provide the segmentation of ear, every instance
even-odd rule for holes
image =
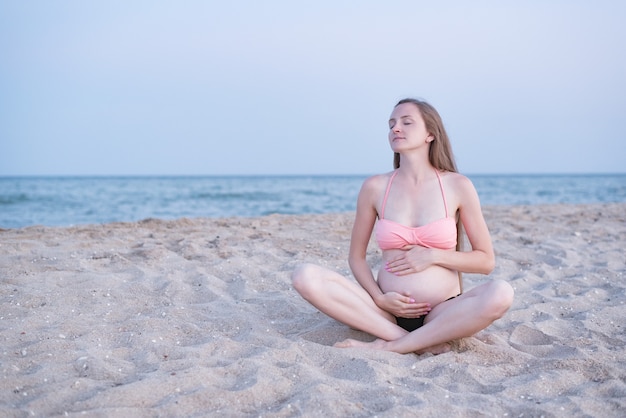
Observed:
[[[426,138],[426,142],[429,143],[433,141],[434,141],[434,136],[430,135]]]

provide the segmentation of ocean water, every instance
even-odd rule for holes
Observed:
[[[365,176],[248,176],[166,177],[0,177],[0,228],[17,228],[34,225],[64,226],[122,221],[128,222],[151,218],[168,219],[206,217],[254,217],[272,214],[307,214],[355,211],[357,195]],[[575,204],[579,203],[626,202],[626,174],[604,175],[468,175],[474,183],[483,205],[529,205],[559,203]]]

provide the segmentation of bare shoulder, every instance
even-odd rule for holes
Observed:
[[[371,176],[365,179],[361,188],[362,192],[375,193],[379,192],[380,190],[385,188],[388,182],[392,172],[388,172],[390,173],[379,174]]]
[[[377,207],[378,202],[383,194],[391,173],[374,175],[365,179],[359,192],[358,205],[366,205],[373,208]]]
[[[448,187],[453,188],[456,192],[471,191],[475,190],[474,186],[472,182],[469,178],[462,174],[457,172],[446,172],[442,174],[442,179]]]
[[[456,172],[447,172],[442,174],[442,180],[444,183],[446,190],[446,194],[450,195],[450,198],[454,200],[458,207],[463,205],[463,203],[471,203],[478,200],[477,192],[471,180],[464,175]]]

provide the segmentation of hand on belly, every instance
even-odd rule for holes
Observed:
[[[431,309],[430,303],[424,302],[419,302],[409,296],[394,292],[385,292],[383,297],[378,299],[376,303],[379,307],[397,317],[410,318],[416,318],[427,315]]]
[[[457,273],[448,269],[437,266],[430,267],[418,273],[411,274],[402,276],[398,276],[385,270],[384,266],[379,270],[378,277],[378,283],[383,293],[395,292],[412,297],[417,302],[427,302],[434,306],[459,293],[459,285]]]
[[[385,262],[385,269],[393,274],[401,276],[411,274],[422,272],[433,265],[432,254],[432,250],[418,245],[408,245],[400,249],[393,249],[385,251],[383,258]]]

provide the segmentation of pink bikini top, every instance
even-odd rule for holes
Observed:
[[[407,245],[418,245],[429,248],[448,249],[455,249],[457,242],[457,235],[456,222],[454,217],[449,217],[446,199],[443,187],[439,173],[436,171],[437,176],[442,194],[446,215],[446,217],[434,221],[422,226],[414,227],[409,227],[390,220],[384,219],[384,213],[387,200],[391,185],[397,171],[395,171],[389,180],[382,204],[380,216],[376,226],[376,239],[381,250],[395,249],[399,249]]]

